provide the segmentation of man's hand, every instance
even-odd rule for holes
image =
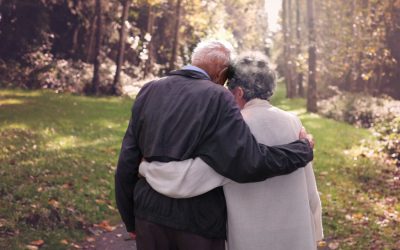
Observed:
[[[308,134],[305,128],[303,126],[299,134],[299,139],[305,139],[309,141],[307,142],[309,142],[312,149],[314,148],[314,140],[312,134]]]
[[[125,241],[136,240],[136,233],[134,232],[129,232],[126,234],[124,234],[123,238]]]
[[[134,232],[129,232],[129,234],[132,240],[136,240],[136,233]]]

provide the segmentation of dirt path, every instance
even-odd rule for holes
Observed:
[[[136,250],[136,243],[134,240],[130,240],[129,236],[126,231],[124,225],[120,224],[116,226],[115,230],[108,232],[99,233],[96,237],[88,237],[89,241],[88,241],[81,245],[82,249],[97,250]],[[318,250],[324,250],[337,249],[335,248],[330,248],[327,243],[325,247],[319,247]]]
[[[126,231],[124,225],[120,224],[116,226],[115,230],[109,232],[105,232],[101,233],[93,238],[89,237],[89,241],[85,242],[82,246],[82,249],[97,250],[136,250],[136,243],[134,240],[130,240],[129,236]]]

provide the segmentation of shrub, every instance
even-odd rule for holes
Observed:
[[[378,123],[374,128],[376,136],[380,145],[380,147],[389,157],[389,158],[393,160],[396,165],[400,167],[400,117],[389,120],[385,122]]]
[[[400,116],[400,101],[397,101],[385,96],[381,97],[375,97],[358,93],[357,94],[345,92],[342,92],[326,100],[323,100],[318,103],[319,109],[319,113],[327,117],[353,124],[360,127],[369,128],[375,124],[385,121],[389,121],[394,118]]]
[[[376,145],[369,145],[373,148],[380,154],[382,152],[392,161],[398,166],[400,166],[400,102],[387,97],[383,97],[379,98],[361,94],[347,93],[340,93],[340,94],[319,102],[319,110],[320,114],[333,119],[347,122],[357,126],[372,129],[377,139],[376,141]]]

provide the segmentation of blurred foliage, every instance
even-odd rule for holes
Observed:
[[[27,89],[37,88],[52,89],[57,92],[61,92],[82,93],[85,85],[92,81],[93,70],[93,66],[80,60],[64,59],[54,59],[50,53],[44,54],[40,52],[33,52],[25,55],[26,59],[32,62],[29,67],[24,67],[16,61],[10,61],[6,63],[0,60],[0,73],[2,80],[0,83],[0,88],[29,88]],[[110,92],[115,70],[115,63],[110,59],[106,58],[103,62],[100,69],[100,76],[102,80],[100,87],[101,93],[106,94]],[[123,72],[121,75],[120,83],[121,93],[128,93],[124,90],[126,86],[135,86],[135,81],[128,74]],[[137,66],[130,69],[133,74],[139,74]]]
[[[127,34],[122,71],[135,81],[148,77],[164,74],[170,68],[171,60],[175,60],[174,65],[181,66],[189,62],[191,51],[200,40],[207,38],[216,38],[229,40],[239,49],[264,49],[267,23],[263,0],[183,0],[180,9],[178,32],[179,39],[175,39],[177,0],[147,0],[135,1],[129,0],[130,6],[127,20],[122,25],[121,20],[123,1],[118,0],[102,1],[102,32],[100,58],[104,68],[110,68],[110,61],[116,61],[120,39],[119,32],[121,26],[125,25]],[[89,71],[89,65],[94,64],[97,22],[94,0],[34,0],[30,1],[18,0],[2,0],[0,6],[0,61],[3,67],[0,81],[8,85],[23,86],[30,89],[45,87],[60,89],[71,85],[67,79],[88,81],[87,77],[75,76],[78,69],[84,69],[82,75]],[[58,80],[52,77],[65,69],[65,60],[72,69]],[[82,83],[76,83],[71,91],[80,91]],[[108,78],[99,75],[103,85],[108,85]],[[107,95],[107,88],[100,91]]]
[[[393,163],[400,167],[400,116],[397,116],[397,118],[389,120],[386,122],[379,123],[374,127],[375,133],[376,138],[377,136],[378,142],[379,147],[378,151],[382,149],[383,152],[387,154],[388,158],[393,161]]]
[[[370,128],[375,136],[375,140],[367,142],[367,146],[374,150],[374,155],[382,156],[389,161],[385,162],[387,164],[400,166],[400,102],[389,97],[383,98],[378,98],[364,94],[344,92],[346,93],[340,93],[328,99],[319,102],[320,114],[333,119],[353,124],[359,127]]]
[[[317,38],[317,80],[320,98],[324,98],[326,86],[336,86],[343,90],[354,92],[362,91],[373,95],[386,94],[399,99],[400,95],[400,0],[385,0],[381,1],[371,0],[329,0],[315,2],[315,19]],[[288,24],[287,45],[290,49],[288,55],[284,55],[285,40],[284,35],[280,32],[276,34],[275,55],[281,75],[285,75],[286,81],[291,82],[296,80],[296,73],[301,72],[307,77],[307,48],[309,44],[306,21],[307,14],[304,0],[299,3],[300,21],[297,25],[295,21],[290,22],[286,20]],[[293,4],[286,17],[295,19],[297,5]],[[297,30],[300,30],[300,39],[295,36]],[[287,76],[287,72],[288,68],[292,71],[292,75]],[[299,42],[301,50],[295,49]],[[289,0],[285,1],[294,2]]]

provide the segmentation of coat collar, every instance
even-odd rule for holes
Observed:
[[[195,78],[195,79],[212,80],[209,77],[202,73],[197,71],[185,69],[183,70],[177,70],[169,72],[167,75],[179,75],[187,77]]]
[[[251,108],[256,107],[264,107],[269,108],[273,106],[269,103],[269,101],[261,99],[256,98],[251,100],[246,103],[243,109]]]

